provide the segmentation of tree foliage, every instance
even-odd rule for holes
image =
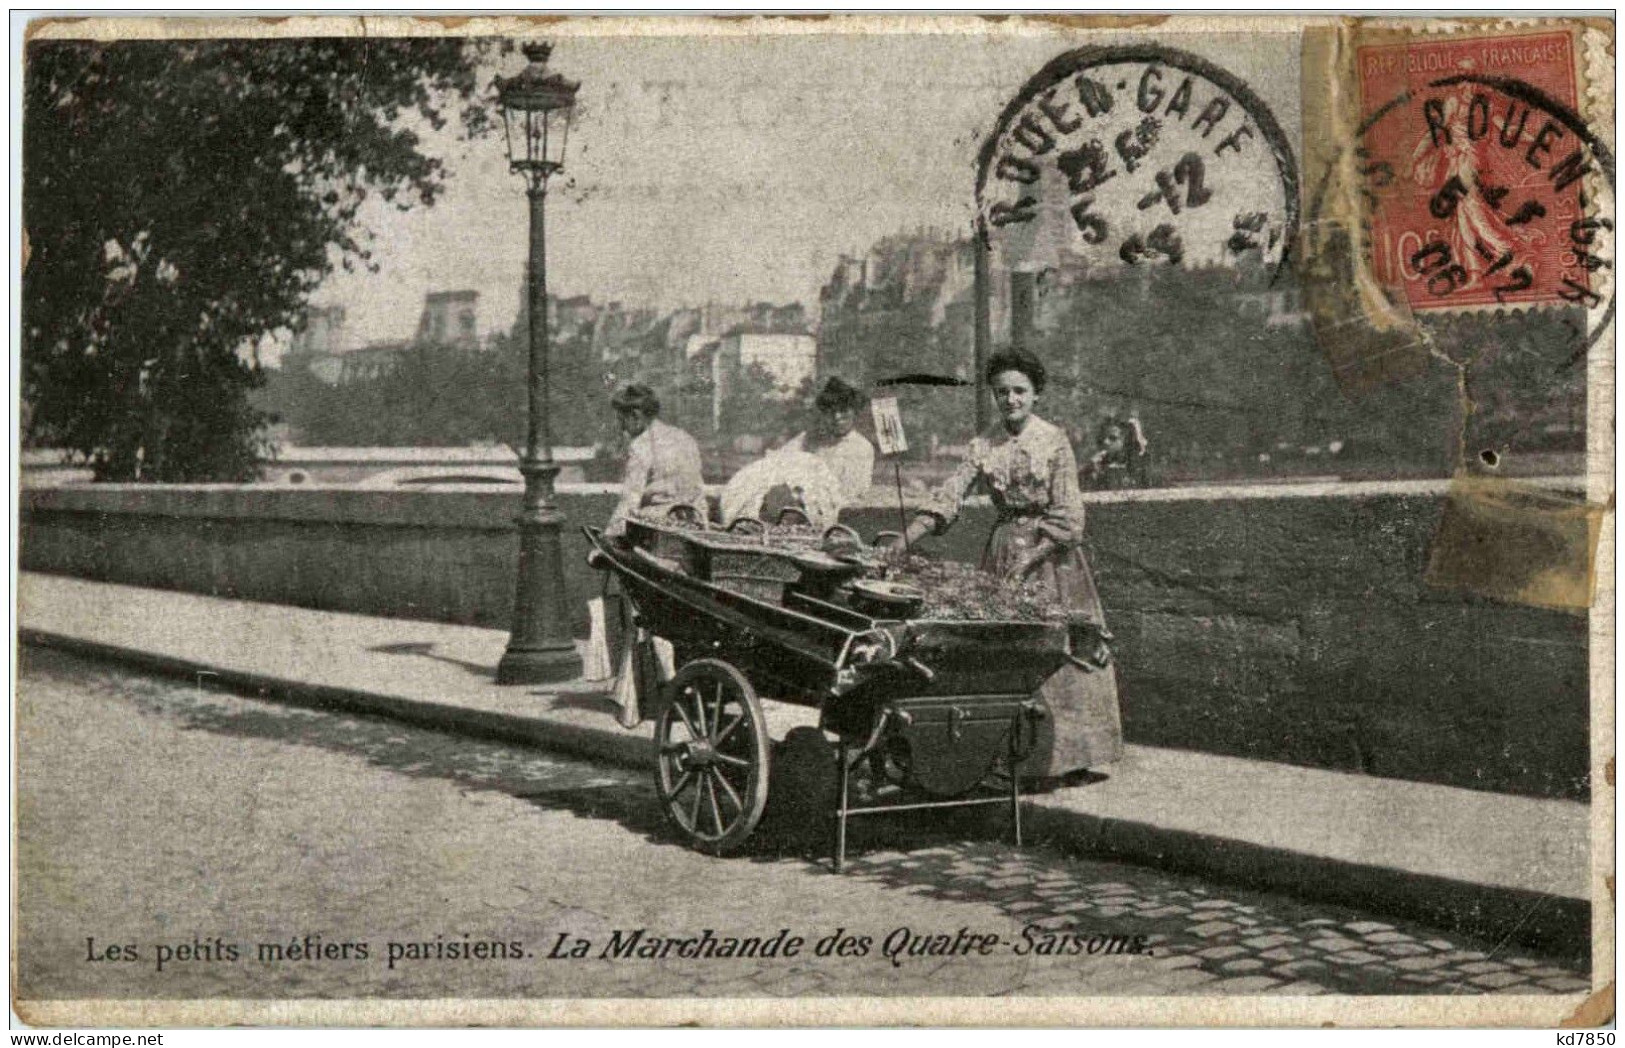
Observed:
[[[495,442],[521,448],[526,438],[528,354],[525,340],[499,335],[483,351],[421,342],[403,348],[397,365],[378,377],[329,386],[300,365],[273,371],[257,401],[288,423],[301,444],[331,446],[460,446]],[[591,354],[590,331],[554,340],[550,354],[551,381],[550,414],[554,444],[589,446],[614,440],[615,420],[596,360]]]
[[[722,430],[729,434],[753,434],[770,439],[783,439],[788,422],[783,398],[778,394],[778,381],[774,374],[760,362],[752,361],[739,371],[732,382],[726,384],[720,410]]]
[[[28,251],[23,272],[23,393],[29,408],[29,444],[70,448],[93,463],[99,480],[247,480],[264,452],[264,417],[247,395],[263,378],[256,358],[243,350],[265,334],[298,324],[307,297],[334,267],[370,264],[360,208],[374,194],[400,209],[434,204],[445,168],[423,150],[419,130],[459,119],[470,134],[489,124],[475,70],[485,44],[447,39],[325,39],[30,43],[24,56],[23,209]]]

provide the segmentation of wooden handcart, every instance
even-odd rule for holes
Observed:
[[[632,521],[625,539],[612,541],[590,527],[591,564],[616,576],[640,626],[674,645],[677,672],[644,707],[654,711],[658,791],[668,819],[692,846],[720,855],[736,850],[750,837],[766,808],[772,746],[760,696],[820,709],[819,729],[836,737],[835,869],[844,865],[848,820],[856,816],[934,808],[1008,804],[1016,843],[1021,844],[1019,766],[1032,747],[1045,711],[1035,695],[1040,684],[1071,655],[1066,623],[944,620],[919,617],[919,596],[881,577],[886,571],[848,529],[812,537],[713,531],[691,524]],[[902,788],[896,803],[852,803],[852,772],[864,760]]]

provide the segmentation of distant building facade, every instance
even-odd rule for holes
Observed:
[[[316,366],[330,365],[334,363],[338,365],[336,384],[343,385],[376,380],[394,373],[401,368],[412,347],[412,343],[398,342],[379,342],[351,350],[328,360],[316,362]],[[322,372],[316,372],[320,378]]]
[[[787,333],[736,331],[723,336],[713,359],[713,378],[720,389],[754,366],[759,367],[774,379],[779,394],[788,395],[814,376],[816,360],[816,339],[809,333]]]
[[[328,385],[339,384],[342,368],[342,351],[347,348],[346,311],[342,304],[309,308],[303,326],[295,332],[283,362],[283,368],[303,368]]]
[[[816,363],[816,340],[811,334],[744,331],[736,330],[707,345],[702,355],[710,367],[711,418],[713,430],[722,428],[724,404],[739,390],[742,381],[753,367],[772,379],[773,387],[769,394],[772,399],[787,400],[806,382],[813,380]]]
[[[883,238],[862,256],[842,256],[820,294],[815,374],[819,379],[835,375],[865,388],[886,377],[922,371],[970,378],[974,367],[974,246],[969,237],[924,229]],[[994,281],[990,298],[990,320],[995,331],[1008,326],[1008,282]]]
[[[1141,417],[1154,441],[1174,439],[1191,455],[1240,452],[1255,412],[1270,412],[1282,382],[1301,384],[1306,398],[1316,380],[1307,372],[1317,362],[1296,279],[1275,281],[1256,258],[1245,254],[1220,266],[1072,265],[1020,276],[995,269],[988,277],[991,352],[1020,342],[1046,362],[1051,378],[1040,409],[1070,430],[1080,453],[1089,453],[1099,420],[1108,415]],[[834,374],[870,388],[888,377],[921,372],[975,380],[975,245],[970,236],[922,230],[884,238],[863,256],[842,257],[820,293],[816,372],[819,378]],[[938,390],[902,390],[905,422],[951,444],[971,435],[976,393]]]
[[[345,347],[346,323],[347,310],[341,304],[321,307],[313,307],[308,311],[304,325],[294,335],[289,352],[295,354],[316,354],[337,352]]]
[[[328,386],[377,380],[407,366],[413,352],[428,349],[453,349],[467,352],[484,348],[478,336],[478,292],[473,290],[432,291],[426,294],[415,337],[409,341],[382,341],[354,347],[347,339],[345,307],[338,305],[311,307],[302,328],[296,334],[282,364],[285,371],[304,370]]]
[[[674,386],[686,408],[687,422],[715,433],[724,427],[724,406],[730,398],[743,389],[742,381],[753,372],[767,376],[772,388],[764,391],[768,400],[786,401],[816,374],[816,340],[807,325],[805,310],[799,303],[783,305],[761,302],[732,307],[713,303],[680,312],[685,323],[671,332],[681,354]]]
[[[432,291],[426,297],[415,340],[420,345],[453,345],[472,348],[478,346],[478,292],[474,290]]]

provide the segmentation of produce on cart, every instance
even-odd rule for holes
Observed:
[[[978,621],[1004,620],[1046,622],[1068,622],[1072,615],[1071,608],[1054,597],[1053,592],[1033,581],[1014,583],[991,575],[967,564],[932,560],[911,555],[892,572],[895,579],[919,588],[926,597],[919,617],[927,618]]]

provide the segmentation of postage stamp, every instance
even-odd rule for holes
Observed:
[[[1573,369],[1613,323],[1613,155],[1592,125],[1613,111],[1598,105],[1591,82],[1592,52],[1603,46],[1598,30],[1578,23],[1558,29],[1469,24],[1398,28],[1381,23],[1305,33],[1307,66],[1334,68],[1336,76],[1305,80],[1307,198],[1308,220],[1303,246],[1306,287],[1322,345],[1344,390],[1354,395],[1427,370],[1426,357],[1459,360],[1467,353],[1448,325],[1474,310],[1502,316],[1533,308],[1554,310],[1569,352],[1557,365]]]
[[[15,1021],[35,1027],[492,1026],[1602,1027],[1613,1018],[1614,926],[1614,33],[1607,19],[965,16],[355,17],[35,19],[19,26],[19,488],[11,977]]]
[[[1410,309],[1596,302],[1591,275],[1612,264],[1608,255],[1595,253],[1597,236],[1610,221],[1591,212],[1586,176],[1598,177],[1598,150],[1609,167],[1608,152],[1580,119],[1572,32],[1416,40],[1410,43],[1360,47],[1357,58],[1364,130],[1360,161],[1373,197],[1373,248],[1379,280],[1403,290]]]

